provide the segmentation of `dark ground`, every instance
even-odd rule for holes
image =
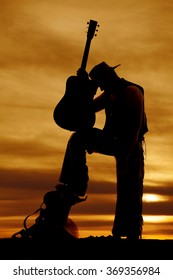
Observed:
[[[173,260],[173,240],[142,239],[135,241],[129,241],[124,239],[118,241],[113,239],[112,236],[104,237],[91,237],[69,240],[55,240],[57,241],[49,240],[24,240],[20,238],[13,239],[9,238],[0,239],[0,260],[139,260]]]

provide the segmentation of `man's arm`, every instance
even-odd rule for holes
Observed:
[[[127,168],[128,158],[132,152],[138,140],[139,132],[141,127],[143,114],[143,104],[144,98],[142,93],[137,87],[133,86],[130,86],[126,89],[125,94],[125,117],[122,124],[122,137],[120,140],[120,152],[117,158],[117,163],[119,166],[119,171],[122,175],[126,173],[127,172]]]
[[[124,151],[126,154],[130,154],[134,147],[138,139],[139,134],[142,122],[144,98],[142,93],[137,87],[133,86],[130,86],[126,89],[125,94],[125,102],[124,107],[125,105],[125,117],[122,125],[123,135],[124,141],[122,138],[121,140],[123,143],[124,147]]]
[[[105,104],[106,98],[105,92],[102,93],[97,97],[93,100],[94,107],[94,111],[97,112],[98,112],[104,109],[105,108]]]

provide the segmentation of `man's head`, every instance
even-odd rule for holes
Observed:
[[[103,62],[102,62],[98,64],[89,72],[89,74],[90,78],[98,84],[98,86],[102,87],[102,86],[105,82],[111,80],[109,79],[113,77],[115,78],[119,78],[114,70],[116,68],[121,65],[119,64],[113,67],[109,66],[107,63]]]

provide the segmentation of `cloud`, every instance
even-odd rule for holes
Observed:
[[[79,54],[82,53],[82,48],[79,46],[75,32],[71,30],[73,22],[69,25],[69,29],[65,27],[69,24],[64,22],[65,18],[62,18],[61,11],[63,8],[54,1],[50,1],[48,5],[46,1],[41,1],[36,3],[35,1],[26,2],[21,1],[14,5],[12,1],[3,7],[2,17],[1,36],[2,42],[0,48],[0,56],[1,66],[6,67],[16,67],[24,65],[39,67],[45,67],[49,66],[59,68],[59,67],[63,70],[71,67],[71,65],[76,65],[76,61],[80,62]],[[81,37],[85,38],[82,34],[82,28],[81,31]],[[67,14],[70,15],[70,10]],[[77,30],[80,30],[79,26]]]
[[[12,201],[16,202],[16,206],[19,200],[25,200],[25,204],[29,209],[29,201],[33,199],[33,196],[37,201],[41,200],[43,194],[47,191],[52,189],[53,191],[55,184],[59,183],[58,182],[58,170],[53,169],[45,170],[38,170],[32,169],[28,170],[16,169],[0,169],[1,181],[1,200]],[[114,210],[116,198],[116,181],[115,183],[99,181],[90,181],[89,184],[87,193],[88,195],[88,199],[86,203],[82,203],[74,207],[77,209],[78,214],[88,213],[99,214],[110,214]],[[166,201],[145,203],[145,211],[148,211],[144,214],[170,215],[173,211],[172,206],[173,193],[171,184],[166,186],[166,181],[164,186],[160,187],[156,187],[144,186],[144,193],[155,194],[160,194],[158,195],[169,197],[170,201]]]

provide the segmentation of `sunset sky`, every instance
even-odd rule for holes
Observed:
[[[91,19],[98,21],[99,25],[97,36],[93,38],[87,66],[87,72],[96,64],[105,61],[111,65],[122,64],[117,70],[119,76],[142,85],[145,90],[145,106],[148,119],[149,131],[146,136],[145,161],[144,200],[144,221],[143,238],[150,238],[173,239],[173,147],[172,143],[173,135],[173,79],[172,75],[173,67],[173,0],[147,0],[143,1],[133,0],[94,0],[63,0],[0,0],[0,32],[1,36],[0,53],[0,114],[1,120],[0,147],[1,151],[0,170],[1,179],[0,188],[0,237],[9,237],[23,227],[23,219],[39,207],[46,191],[53,190],[58,181],[66,145],[71,133],[57,126],[53,119],[53,110],[64,94],[67,78],[71,75],[75,75],[77,70],[80,66],[86,40],[87,22]],[[96,154],[87,156],[90,180],[87,194],[88,198],[86,202],[74,206],[70,215],[79,228],[80,237],[110,235],[113,221],[116,197],[116,186],[115,163],[114,158]],[[104,123],[104,112],[99,112],[95,126],[102,128]]]

